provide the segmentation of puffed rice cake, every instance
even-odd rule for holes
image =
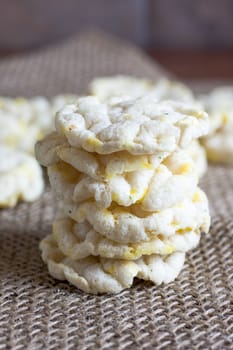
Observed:
[[[40,248],[42,252],[42,257],[44,261],[48,266],[49,273],[55,278],[59,280],[66,280],[81,290],[85,292],[93,294],[114,293],[118,293],[124,289],[131,287],[135,277],[152,282],[158,285],[162,283],[168,283],[174,280],[178,275],[183,267],[185,258],[185,253],[179,252],[166,256],[154,255],[144,256],[137,260],[129,261],[103,258],[91,256],[78,260],[73,260],[63,254],[60,250],[53,236],[49,234],[40,244]]]
[[[197,246],[200,238],[200,232],[208,232],[210,223],[208,208],[208,202],[204,193],[199,188],[191,199],[187,199],[175,207],[148,215],[148,213],[144,212],[138,207],[129,209],[116,207],[105,211],[100,209],[96,208],[95,203],[86,203],[69,215],[75,220],[68,218],[68,213],[58,216],[54,223],[53,232],[60,249],[65,255],[69,255],[73,259],[79,259],[91,255],[112,258],[132,260],[140,257],[144,255],[156,254],[165,255],[170,254],[176,251],[181,251],[185,252]]]
[[[30,153],[34,153],[34,146],[36,141],[44,136],[47,130],[51,129],[50,105],[47,99],[42,97],[37,97],[32,99],[18,98],[12,98],[0,97],[0,144],[9,147],[22,150]]]
[[[16,205],[18,201],[22,200],[31,202],[37,199],[41,194],[44,188],[43,183],[43,178],[41,169],[39,165],[35,159],[31,156],[21,151],[13,150],[4,146],[0,145],[0,207],[12,207]]]
[[[14,149],[18,149],[33,154],[34,152],[34,147],[36,142],[41,139],[48,133],[52,131],[54,127],[54,117],[57,111],[62,108],[65,104],[74,102],[78,97],[75,95],[58,95],[50,100],[44,97],[40,97],[40,96],[28,99],[21,97],[16,98],[4,97],[0,97],[0,144]]]
[[[182,233],[187,229],[188,231],[193,229],[197,230],[201,228],[208,233],[209,223],[208,203],[204,193],[197,188],[192,198],[186,198],[183,202],[177,204],[170,208],[157,212],[149,212],[142,210],[141,205],[134,205],[130,207],[121,207],[114,205],[107,209],[101,209],[93,202],[85,202],[80,205],[64,205],[65,213],[79,223],[86,221],[93,227],[95,231],[99,232],[105,237],[120,243],[133,243],[143,241],[147,241],[161,233],[165,236],[170,236],[175,234],[177,230]]]
[[[210,131],[208,135],[202,139],[202,143],[206,150],[208,159],[211,161],[216,162],[229,164],[233,164],[233,87],[222,87],[215,89],[207,95],[200,98],[203,105],[209,115],[210,123]]]
[[[194,164],[191,158],[184,150],[178,150],[166,158],[159,164],[150,162],[144,157],[129,156],[117,163],[116,158],[108,156],[109,163],[103,166],[105,159],[101,165],[95,157],[96,162],[94,163],[86,157],[83,158],[83,167],[80,158],[80,150],[65,148],[70,157],[65,157],[60,151],[65,149],[61,145],[61,149],[57,150],[57,154],[61,156],[62,160],[66,160],[68,162],[59,161],[52,165],[48,166],[48,174],[52,188],[59,199],[64,199],[68,196],[75,203],[90,199],[94,199],[99,207],[106,208],[110,206],[113,201],[119,205],[124,206],[129,206],[136,203],[140,203],[142,209],[149,211],[161,210],[170,207],[175,204],[194,193],[198,180],[198,175]],[[89,169],[96,169],[95,165],[97,162],[102,171],[96,179],[97,172]],[[140,162],[136,162],[137,158],[139,158]],[[89,154],[85,151],[85,156]],[[128,163],[123,163],[125,159]],[[114,167],[115,172],[111,172]]]
[[[173,101],[168,101],[158,102],[152,97],[146,96],[141,98],[116,103],[108,104],[101,103],[96,97],[84,97],[77,100],[76,104],[68,105],[58,113],[55,122],[57,132],[61,135],[65,136],[71,146],[84,149],[89,152],[95,152],[99,154],[108,154],[124,150],[134,155],[145,154],[154,154],[157,152],[173,152],[178,145],[183,148],[188,146],[192,140],[207,134],[209,127],[208,115],[197,106]]]
[[[90,83],[88,89],[91,95],[97,96],[101,101],[106,101],[112,98],[121,97],[123,96],[133,98],[141,97],[147,94],[152,94],[158,101],[165,100],[174,100],[178,101],[189,102],[194,101],[194,96],[189,88],[180,82],[167,79],[166,78],[160,79],[154,82],[147,79],[138,78],[131,76],[117,75],[115,76],[101,77],[93,79]]]

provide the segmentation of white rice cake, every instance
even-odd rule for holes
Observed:
[[[36,156],[40,164],[47,167],[56,163],[61,160],[69,164],[79,171],[97,180],[103,180],[103,178],[109,178],[113,175],[117,175],[138,170],[150,170],[157,167],[169,154],[165,152],[160,152],[155,155],[140,155],[134,156],[125,151],[119,152],[115,152],[114,155],[110,154],[104,155],[93,154],[82,149],[71,147],[66,140],[65,136],[60,135],[56,132],[53,132],[48,135],[41,141],[37,142],[35,147],[36,151]]]
[[[210,132],[207,136],[202,139],[202,143],[206,150],[208,159],[211,161],[229,164],[233,164],[233,87],[222,87],[214,89],[209,95],[200,98],[202,102],[204,107],[208,113],[210,118]]]
[[[43,180],[42,171],[39,165],[35,159],[31,156],[23,152],[13,150],[4,146],[0,146],[0,207],[12,207],[16,205],[19,200],[28,201],[30,202],[36,200],[41,194],[43,190]]]
[[[129,96],[133,98],[141,97],[152,89],[153,84],[150,80],[146,79],[142,79],[131,76],[121,75],[115,75],[117,76],[100,77],[96,78],[90,82],[88,89],[91,95],[97,96],[101,101],[105,101],[112,97]]]
[[[50,115],[50,105],[48,100],[42,97],[36,97],[32,99],[18,98],[10,98],[0,97],[0,144],[9,147],[25,151],[33,154],[35,142],[46,134],[48,130],[51,130],[52,119]]]
[[[121,243],[134,243],[142,241],[149,241],[154,237],[161,234],[166,237],[173,235],[177,232],[182,232],[185,230],[202,230],[208,233],[210,221],[207,196],[198,187],[192,198],[187,198],[182,202],[168,209],[165,209],[159,212],[147,212],[143,210],[140,205],[135,205],[128,207],[121,207],[117,205],[113,205],[107,209],[100,209],[95,202],[85,202],[80,205],[64,204],[63,206],[65,213],[78,223],[82,223],[86,221],[91,225],[94,230],[109,239]]]
[[[205,148],[207,155],[208,159],[213,162],[226,164],[231,165],[233,164],[233,132],[231,131],[227,131],[229,132],[223,131],[225,132],[220,132],[213,135],[203,140],[202,143]]]
[[[69,187],[70,201],[77,203],[87,200],[94,199],[100,208],[106,208],[110,206],[113,201],[122,206],[129,206],[136,203],[141,205],[142,209],[149,211],[161,210],[172,206],[180,202],[194,193],[197,185],[198,177],[195,165],[192,160],[186,152],[182,150],[178,150],[168,157],[167,156],[159,166],[157,161],[152,162],[144,157],[128,156],[115,159],[115,155],[108,156],[109,161],[105,164],[103,157],[98,160],[94,155],[90,155],[86,152],[65,147],[61,147],[57,152],[62,160],[68,162],[59,162],[48,167],[48,172],[51,185],[54,192],[58,194],[61,200]],[[73,176],[66,176],[69,172]],[[123,169],[127,171],[122,173]],[[96,179],[98,173],[98,179]]]
[[[70,145],[74,147],[101,154],[108,154],[124,150],[136,155],[143,154],[155,154],[159,152],[166,152],[171,153],[179,146],[183,148],[187,147],[191,141],[207,134],[209,127],[208,115],[204,112],[196,105],[187,104],[171,101],[158,102],[154,97],[146,96],[141,98],[114,103],[103,104],[95,97],[84,97],[77,100],[76,104],[68,105],[57,114],[55,123],[57,132],[66,137]]]
[[[79,97],[75,95],[58,95],[50,100],[44,97],[37,96],[29,99],[21,97],[16,98],[4,97],[0,97],[0,144],[16,149],[20,149],[29,153],[34,153],[34,147],[36,142],[41,139],[54,128],[54,119],[56,112],[66,104],[75,102],[75,100]]]
[[[137,260],[131,261],[108,259],[91,256],[87,258],[79,260],[73,260],[63,255],[51,234],[40,243],[40,248],[42,252],[42,258],[47,263],[50,274],[55,278],[61,280],[66,280],[81,290],[85,292],[93,294],[114,293],[118,293],[123,290],[132,286],[135,277],[152,282],[158,285],[162,283],[168,283],[174,280],[178,275],[183,267],[185,258],[185,253],[178,252],[167,256],[152,255],[143,257]]]
[[[150,94],[159,101],[164,100],[171,100],[187,102],[194,101],[194,97],[190,89],[182,83],[164,78],[160,79],[155,82],[145,79],[137,78],[132,76],[116,75],[117,76],[100,77],[93,79],[89,85],[89,90],[90,94],[98,97],[102,101],[106,101],[112,98],[120,97],[131,98],[135,98]]]
[[[86,221],[78,223],[67,217],[60,217],[61,215],[58,216],[53,225],[53,236],[63,254],[73,260],[78,260],[90,256],[98,256],[106,258],[133,260],[140,258],[142,256],[154,254],[164,255],[168,255],[174,252],[186,252],[196,247],[200,240],[200,235],[201,227],[197,225],[193,227],[178,228],[178,224],[174,229],[174,233],[168,236],[164,235],[162,231],[152,232],[150,240],[145,241],[141,241],[137,243],[118,243],[105,237],[94,230],[92,226]]]

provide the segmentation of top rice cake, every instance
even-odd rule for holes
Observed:
[[[97,97],[90,96],[79,98],[75,104],[67,105],[57,114],[55,123],[57,132],[61,135],[65,136],[69,144],[74,147],[81,148],[89,152],[95,152],[99,154],[109,154],[121,151],[126,151],[133,155],[162,153],[165,152],[169,154],[173,152],[177,147],[186,148],[191,142],[191,141],[207,134],[209,127],[208,115],[197,105],[191,103],[187,104],[182,102],[168,101],[159,102],[152,96],[148,95],[140,98],[127,100],[111,100],[106,103],[101,103]]]

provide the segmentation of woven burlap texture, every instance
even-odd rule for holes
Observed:
[[[212,224],[210,234],[203,236],[199,247],[188,254],[185,267],[177,280],[167,285],[157,287],[149,283],[135,281],[133,288],[112,296],[92,296],[81,292],[64,282],[58,282],[48,275],[47,268],[41,260],[38,245],[39,241],[51,231],[51,225],[57,206],[48,189],[38,201],[32,204],[21,204],[12,210],[0,210],[0,350],[11,349],[23,350],[28,349],[49,349],[53,350],[66,349],[72,350],[111,349],[233,349],[233,310],[232,290],[233,268],[232,260],[233,206],[233,169],[216,166],[211,166],[201,185],[208,194],[211,206]],[[51,96],[63,92],[84,92],[89,79],[97,75],[122,73],[155,78],[162,74],[163,70],[155,65],[136,49],[116,39],[100,34],[88,33],[57,46],[25,56],[0,62],[0,94],[25,95],[29,96],[40,94]]]

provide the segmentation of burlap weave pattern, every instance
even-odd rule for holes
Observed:
[[[233,300],[232,296],[233,268],[232,248],[233,236],[233,169],[216,166],[211,166],[202,184],[210,199],[212,215],[212,226],[210,234],[202,237],[200,246],[189,254],[183,271],[176,281],[167,285],[158,287],[136,280],[133,288],[113,296],[92,296],[81,292],[64,282],[58,282],[48,275],[47,269],[41,260],[38,246],[39,240],[50,232],[51,224],[56,208],[56,203],[47,189],[41,199],[31,205],[21,204],[15,209],[0,211],[0,350],[11,349],[23,350],[28,349],[49,349],[53,350],[66,349],[72,350],[111,349],[233,349]],[[134,74],[156,78],[162,71],[145,58],[140,52],[116,40],[96,34],[87,34],[62,45],[36,53],[27,57],[13,59],[0,63],[0,93],[14,95],[24,94],[29,95],[40,94],[51,95],[62,92],[83,92],[89,79],[96,75],[120,73]]]
[[[107,37],[104,35],[92,32],[87,32],[79,37],[75,37],[62,44],[55,45],[51,48],[39,50],[28,55],[21,55],[21,57],[3,60],[0,65],[0,75],[1,79],[0,88],[0,94],[17,95],[21,94],[27,96],[41,95],[52,96],[61,93],[85,93],[88,82],[92,79],[97,76],[116,74],[137,74],[137,76],[156,78],[165,72],[158,64],[155,70],[154,65],[141,51],[134,47],[117,40],[116,38]]]

